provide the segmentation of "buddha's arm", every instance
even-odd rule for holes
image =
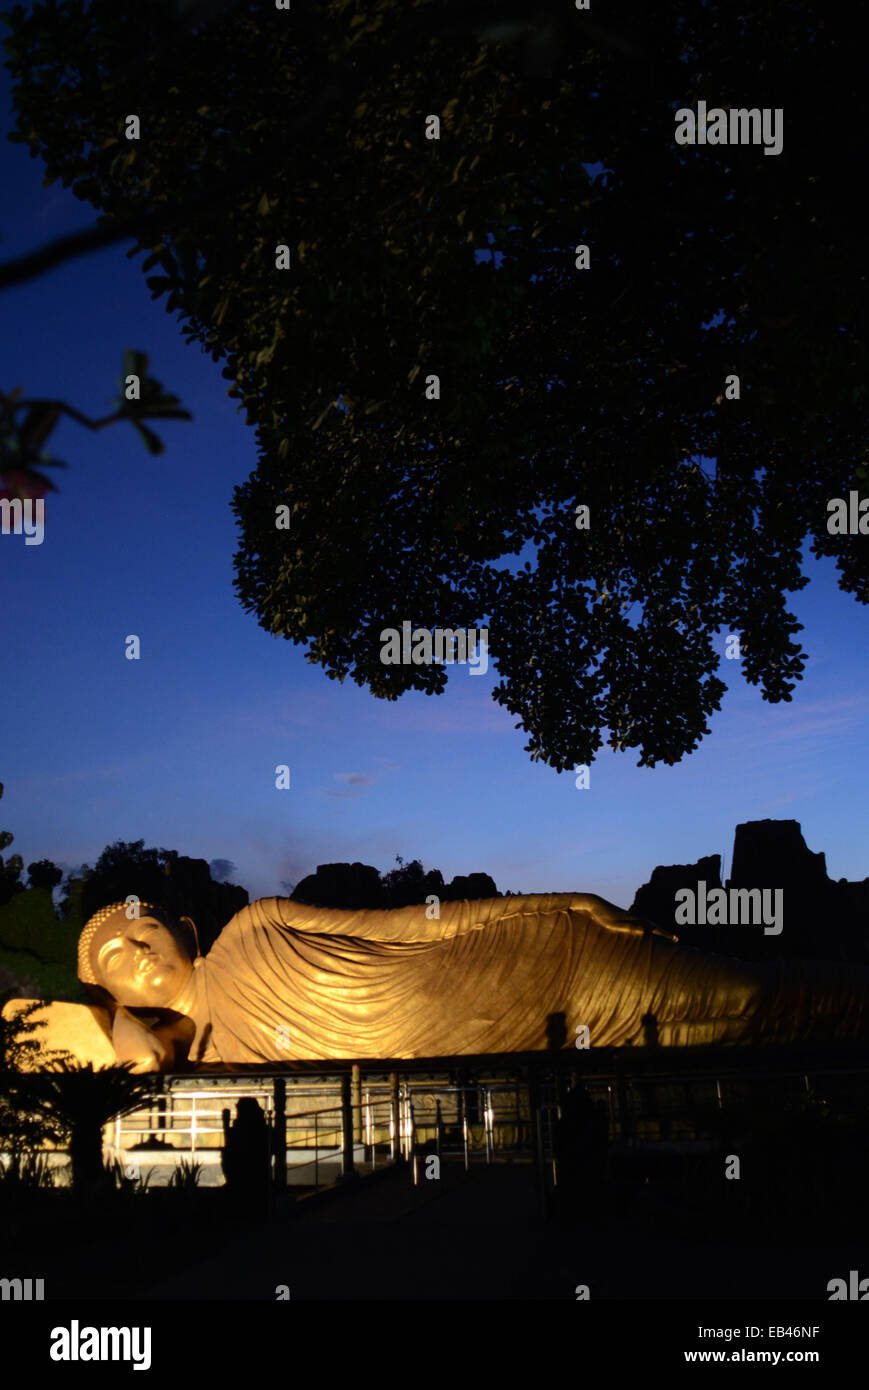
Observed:
[[[161,1038],[127,1010],[119,1006],[115,1011],[112,1027],[112,1042],[118,1061],[132,1063],[132,1070],[136,1072],[158,1071],[170,1060],[171,1050]]]

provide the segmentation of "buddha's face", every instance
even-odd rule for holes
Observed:
[[[155,916],[142,916],[138,920],[128,921],[123,919],[100,948],[95,967],[98,981],[112,996],[118,1004],[129,1007],[169,1007],[184,988],[193,972],[193,962],[171,927]]]

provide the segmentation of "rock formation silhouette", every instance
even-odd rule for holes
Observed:
[[[730,878],[722,885],[720,877],[720,855],[707,856],[690,865],[656,866],[649,881],[638,890],[630,910],[669,931],[675,931],[684,945],[745,958],[770,958],[779,957],[869,962],[869,878],[859,882],[833,881],[827,874],[825,854],[808,849],[798,820],[763,820],[742,823],[736,826]],[[707,893],[718,887],[783,890],[783,930],[779,936],[766,935],[761,927],[752,925],[677,925],[675,921],[675,893],[687,887],[696,893],[700,882],[705,883]]]

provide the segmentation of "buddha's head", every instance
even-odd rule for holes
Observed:
[[[194,924],[184,916],[177,920],[166,910],[146,902],[112,903],[92,916],[81,933],[78,951],[78,974],[82,982],[106,991],[119,1005],[136,1008],[169,1008],[184,990],[193,972],[196,953]]]

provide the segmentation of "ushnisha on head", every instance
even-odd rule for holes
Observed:
[[[177,921],[164,909],[146,902],[131,903],[121,902],[102,908],[88,920],[79,938],[78,955],[78,974],[82,982],[105,990],[121,1007],[170,1008],[189,982],[198,956],[195,926],[190,918],[182,917]]]

